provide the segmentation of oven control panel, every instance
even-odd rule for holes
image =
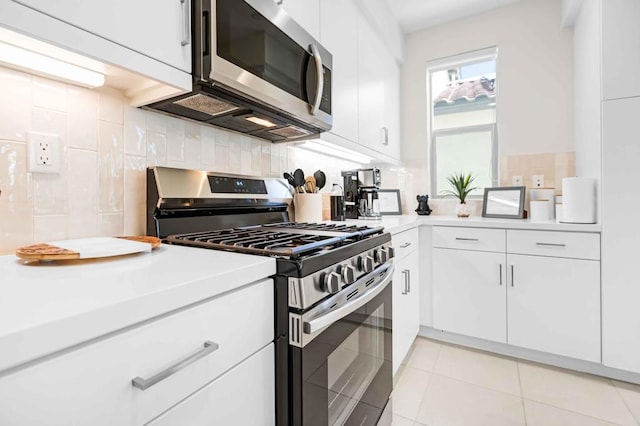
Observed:
[[[305,309],[331,294],[335,294],[344,287],[353,283],[359,278],[369,273],[381,265],[390,261],[394,256],[394,251],[390,244],[379,246],[344,260],[337,264],[302,278],[288,277],[289,289],[289,308]]]

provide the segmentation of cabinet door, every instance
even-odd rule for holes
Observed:
[[[386,50],[382,42],[362,17],[358,22],[358,106],[359,110],[358,121],[358,143],[379,152],[383,151],[385,116],[385,70]]]
[[[394,158],[400,158],[401,137],[400,130],[400,69],[394,57],[388,52],[385,61],[385,98],[384,105],[385,109],[384,114],[385,121],[384,126],[386,134],[385,135],[386,139],[383,146],[382,152]]]
[[[507,298],[508,314],[508,344],[600,363],[600,265],[598,261],[509,254],[508,259],[509,270]]]
[[[145,55],[187,72],[191,72],[190,15],[191,0],[139,0],[135,1],[115,0],[100,2],[76,0],[13,0],[66,23],[121,45]]]
[[[317,40],[320,40],[320,13],[319,0],[281,0],[276,2],[299,24]]]
[[[640,147],[637,136],[640,132],[640,97],[603,102],[603,159],[602,216],[603,222],[602,245],[602,349],[603,363],[607,366],[640,373],[640,323],[638,312],[640,297],[640,286],[637,279],[638,245],[640,238],[640,227],[637,213],[640,209],[640,190],[635,183],[640,155]]]
[[[324,47],[331,52],[333,61],[332,86],[332,104],[333,126],[330,132],[352,141],[358,141],[358,54],[358,10],[351,0],[322,0],[320,5],[321,19],[321,41]]]
[[[499,253],[433,248],[433,328],[503,343],[506,343],[506,309],[505,254]]]
[[[397,263],[393,279],[393,305],[392,309],[393,315],[393,373],[394,375],[409,351],[418,333],[420,317],[419,308],[419,262],[418,251],[415,250]]]
[[[240,425],[267,426],[275,424],[275,395],[274,372],[274,344],[268,346],[185,400],[149,424],[149,426],[177,426]]]
[[[638,17],[640,17],[640,2],[636,0],[607,0],[601,2],[602,12],[602,55],[603,93],[604,100],[636,96],[640,96],[640,81],[630,76],[637,76],[640,72],[640,25],[638,25]]]

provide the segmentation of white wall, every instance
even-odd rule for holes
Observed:
[[[561,0],[523,0],[515,4],[430,29],[409,34],[405,41],[405,61],[402,71],[402,130],[404,146],[403,155],[409,163],[428,165],[427,133],[426,66],[429,61],[492,46],[498,46],[497,82],[498,86],[498,136],[501,156],[508,155],[562,152],[573,151],[573,74],[572,31],[560,26]],[[420,189],[424,192],[428,187],[425,182]]]

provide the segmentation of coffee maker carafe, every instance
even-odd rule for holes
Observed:
[[[381,181],[379,168],[369,168],[346,171],[342,172],[344,183],[345,207],[345,217],[353,219],[378,219],[381,217],[378,197],[378,191]]]

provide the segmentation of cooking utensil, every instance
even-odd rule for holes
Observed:
[[[304,192],[305,178],[304,172],[300,169],[296,169],[293,174],[295,185],[298,189],[298,192]]]
[[[284,171],[283,176],[291,186],[295,188],[295,185],[296,187],[294,176],[287,172],[285,172]]]
[[[315,178],[317,190],[319,192],[326,184],[326,176],[324,172],[320,170],[318,170],[314,173],[313,177]]]
[[[310,193],[315,193],[317,192],[316,185],[316,179],[312,176],[307,176],[305,179],[305,190]]]
[[[150,251],[161,244],[160,238],[145,236],[139,237],[120,237],[116,238],[106,237],[85,238],[70,240],[62,240],[49,243],[37,244],[17,249],[15,254],[18,257],[29,260],[66,260],[83,259],[116,256]]]

